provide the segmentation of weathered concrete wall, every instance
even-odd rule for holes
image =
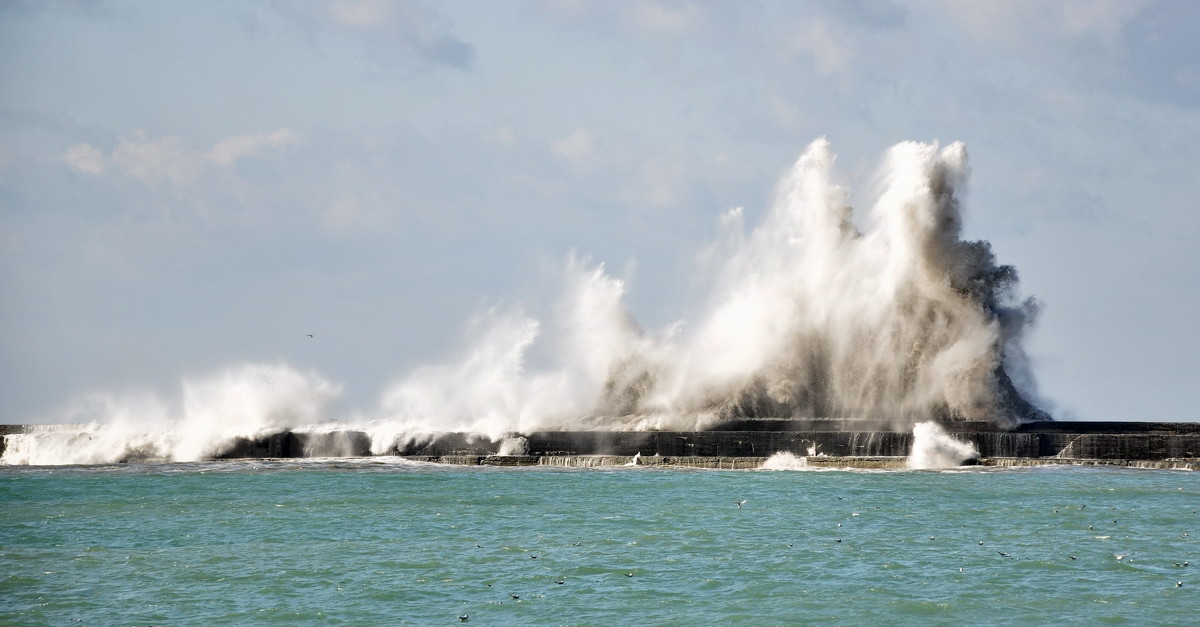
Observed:
[[[744,421],[723,422],[723,430],[692,432],[636,432],[552,431],[521,434],[526,448],[521,453],[529,457],[552,458],[558,456],[655,456],[675,458],[704,457],[766,457],[784,451],[801,456],[822,455],[833,457],[907,457],[912,450],[912,432],[860,430],[865,424],[854,421]],[[1153,460],[1200,458],[1200,423],[1034,423],[1013,431],[979,430],[980,423],[947,423],[952,437],[973,444],[982,458],[1042,458],[1120,460]],[[288,457],[369,455],[369,443],[363,433],[341,432],[330,434],[278,434],[255,441],[235,440],[221,457]],[[500,449],[500,442],[475,434],[443,433],[395,447],[387,453],[409,457],[492,456]]]
[[[357,457],[370,456],[370,438],[365,433],[354,431],[338,431],[323,433],[307,433],[285,432],[270,435],[257,439],[237,438],[227,443],[220,454],[213,456],[218,459],[255,458],[347,457]]]
[[[901,458],[909,455],[914,441],[910,426],[849,420],[746,420],[725,421],[706,431],[688,432],[651,431],[647,432],[558,431],[510,434],[524,445],[517,452],[532,459],[590,456],[682,458],[764,458],[783,451],[802,456],[822,455],[835,458]],[[953,438],[973,444],[983,459],[1144,460],[1200,459],[1200,423],[1124,422],[1032,422],[1011,431],[997,431],[985,422],[950,422],[943,425]],[[226,442],[217,459],[246,458],[355,457],[371,455],[369,436],[356,430],[325,433],[282,432],[254,439],[240,438]],[[502,441],[467,433],[432,434],[394,447],[385,454],[439,459],[458,456],[477,464],[499,452]],[[64,430],[62,425],[2,425],[0,436]],[[5,443],[0,439],[0,455]]]
[[[629,466],[722,469],[760,469],[768,458],[762,457],[720,457],[698,456],[679,457],[657,456],[636,458],[629,456],[595,455],[571,456],[427,456],[407,457],[412,460],[454,465],[485,466],[551,466],[577,468],[625,467]],[[1022,467],[1069,464],[1073,465],[1133,467],[1151,469],[1167,469],[1200,471],[1200,459],[1140,460],[1106,459],[1026,458],[985,458],[978,461],[978,465],[998,467]],[[822,456],[806,458],[802,465],[811,468],[838,469],[903,469],[907,467],[907,458],[894,456],[853,456],[845,457]]]
[[[815,454],[840,457],[857,456],[907,456],[911,453],[913,434],[906,432],[850,431],[775,431],[749,430],[735,431],[613,433],[578,432],[537,432],[526,435],[529,454],[617,455],[710,456],[768,456],[781,452],[790,452],[801,456]],[[955,433],[953,437],[973,444],[982,457],[1043,457],[1042,435],[1036,434],[997,432],[974,432],[970,433]]]

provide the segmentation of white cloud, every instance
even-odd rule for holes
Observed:
[[[365,30],[377,30],[385,28],[395,19],[396,11],[396,4],[382,0],[338,0],[330,4],[328,8],[329,15],[337,24],[354,29]]]
[[[593,155],[595,148],[595,141],[592,133],[586,129],[579,129],[554,144],[551,152],[575,165],[580,165]]]
[[[456,36],[438,8],[410,0],[334,0],[315,7],[308,5],[298,6],[294,3],[280,3],[280,11],[317,32],[323,31],[359,46],[389,72],[403,71],[417,63],[449,66],[465,71],[471,69],[475,55],[474,47]]]
[[[628,25],[634,30],[643,34],[652,35],[685,35],[695,32],[704,25],[706,18],[704,11],[700,8],[691,4],[675,7],[666,6],[652,2],[644,2],[634,5],[629,9],[626,19]]]
[[[512,146],[516,144],[518,140],[518,136],[516,130],[510,125],[502,125],[496,129],[493,135],[493,139],[503,145]]]
[[[1011,0],[1004,2],[963,2],[956,0],[930,0],[931,4],[979,41],[1014,48],[1025,47],[1047,35],[1071,38],[1091,37],[1108,45],[1119,45],[1122,30],[1127,23],[1143,11],[1148,3],[1142,0],[1058,0],[1054,2],[1039,0]]]
[[[1077,1],[1056,3],[1059,20],[1065,32],[1078,35],[1094,35],[1107,42],[1114,43],[1118,41],[1122,30],[1127,22],[1138,15],[1147,6],[1143,2],[1132,0],[1090,0],[1086,2]]]
[[[579,18],[589,13],[592,7],[589,0],[538,0],[535,5],[541,10],[551,13],[574,18]]]
[[[323,225],[333,232],[340,233],[347,233],[382,227],[384,223],[384,216],[378,209],[378,197],[366,202],[359,195],[343,194],[330,200],[321,217]]]
[[[119,169],[148,185],[152,185],[165,181],[177,185],[188,184],[198,176],[204,167],[200,155],[186,146],[179,136],[170,136],[159,138],[148,138],[144,132],[138,131],[133,137],[121,141],[113,151],[110,158],[113,164]]]
[[[658,207],[668,207],[678,204],[681,200],[687,184],[689,172],[685,170],[684,165],[678,161],[672,160],[653,160],[642,164],[639,174],[640,185],[631,190],[630,199],[637,203]]]
[[[99,175],[110,169],[135,178],[150,187],[165,183],[178,187],[189,185],[216,166],[229,167],[241,159],[259,155],[269,150],[281,150],[298,144],[299,137],[289,129],[285,128],[273,132],[232,136],[218,141],[210,150],[205,151],[191,147],[180,136],[151,137],[141,130],[121,140],[109,155],[89,143],[78,144],[68,149],[61,159],[76,171]]]
[[[818,74],[826,76],[833,75],[847,75],[851,69],[850,60],[850,51],[831,33],[827,24],[821,21],[817,21],[810,24],[808,28],[799,33],[791,42],[793,50],[811,55],[814,69]]]
[[[67,150],[62,159],[70,166],[76,170],[90,174],[99,174],[104,171],[106,159],[102,151],[88,143],[82,143],[74,146]]]
[[[268,149],[281,149],[296,145],[299,141],[298,136],[289,129],[285,128],[271,133],[267,133],[233,136],[218,142],[206,156],[207,159],[223,166],[231,165],[241,158],[257,155]]]

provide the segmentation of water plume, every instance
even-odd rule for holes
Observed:
[[[625,406],[632,413],[766,417],[831,417],[882,420],[908,426],[919,420],[989,420],[1003,427],[1047,416],[1025,398],[1034,392],[1019,341],[1037,312],[1034,300],[1013,303],[1016,274],[1011,266],[997,265],[988,242],[961,240],[960,194],[969,172],[965,147],[959,142],[946,147],[908,142],[892,148],[880,174],[884,190],[868,215],[864,232],[855,227],[846,189],[832,182],[833,156],[825,139],[811,145],[781,182],[776,201],[760,225],[743,234],[740,209],[728,214],[726,261],[718,273],[708,309],[694,333],[679,345],[615,365],[603,404]],[[1020,371],[1026,390],[1018,390],[1008,370]],[[655,360],[662,355],[673,355],[670,361]]]
[[[340,385],[286,366],[243,366],[204,380],[184,382],[180,403],[96,396],[67,419],[88,424],[86,442],[8,441],[5,463],[90,463],[135,458],[197,459],[220,454],[231,439],[291,429],[312,432],[358,431],[367,434],[372,454],[383,454],[446,432],[467,432],[498,441],[510,434],[546,430],[697,430],[727,418],[843,418],[904,431],[923,421],[988,421],[1001,428],[1050,417],[1036,406],[1036,387],[1021,341],[1038,313],[1034,299],[1017,300],[1015,269],[997,262],[988,242],[962,240],[962,195],[970,172],[965,146],[904,142],[889,150],[878,175],[880,192],[864,215],[856,217],[846,188],[836,182],[835,158],[826,139],[812,143],[780,181],[772,204],[758,224],[747,228],[745,211],[732,208],[720,220],[721,235],[706,254],[712,267],[704,305],[690,323],[679,322],[658,330],[643,330],[626,306],[626,282],[607,273],[604,265],[571,255],[564,266],[562,298],[546,322],[517,307],[495,307],[472,321],[470,341],[456,357],[416,369],[384,389],[377,408],[331,422],[327,407],[341,393]],[[543,365],[533,368],[528,355],[539,341],[553,348]]]
[[[790,452],[785,451],[774,454],[766,459],[760,468],[762,470],[771,470],[775,471],[786,470],[806,470],[810,469],[807,457],[802,457]]]
[[[500,456],[516,456],[527,455],[529,451],[527,438],[519,436],[515,436],[506,438],[502,440],[496,454]]]
[[[939,425],[933,422],[921,422],[913,426],[913,443],[907,466],[913,469],[929,469],[958,467],[968,460],[978,459],[979,453],[972,444],[955,439]]]
[[[747,231],[742,209],[731,210],[721,220],[723,234],[709,256],[718,260],[705,307],[693,328],[680,323],[656,334],[641,330],[624,304],[625,283],[573,258],[568,262],[568,287],[556,328],[567,338],[560,362],[545,372],[525,372],[524,355],[540,333],[537,320],[498,316],[473,353],[456,365],[417,373],[392,390],[387,403],[403,421],[493,431],[568,428],[641,429],[696,429],[730,417],[819,417],[867,420],[905,430],[921,420],[977,420],[1007,427],[1048,416],[1029,400],[1037,394],[1020,341],[1038,312],[1035,300],[1015,301],[1016,271],[997,263],[988,242],[961,239],[961,197],[969,172],[965,146],[905,142],[890,149],[879,176],[882,190],[859,229],[845,188],[834,182],[834,157],[826,139],[814,141],[781,181],[773,204],[759,225]]]
[[[218,456],[236,438],[252,439],[289,429],[297,429],[326,420],[327,407],[341,392],[341,387],[314,373],[303,373],[283,364],[245,364],[204,377],[182,380],[179,400],[172,404],[153,394],[92,394],[66,408],[64,416],[70,424],[49,426],[41,432],[5,436],[4,464],[92,464],[144,460],[194,461]]]

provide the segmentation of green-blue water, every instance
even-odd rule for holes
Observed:
[[[1188,472],[1078,468],[905,472],[704,471],[636,468],[570,470],[455,467],[372,461],[237,462],[56,468],[0,467],[0,624],[452,624],[513,625],[870,623],[950,624],[1197,624],[1200,610],[1200,476]]]

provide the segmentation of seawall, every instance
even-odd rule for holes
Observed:
[[[884,425],[846,420],[800,421],[762,420],[726,422],[706,431],[684,432],[662,431],[639,432],[551,431],[509,435],[510,440],[520,438],[524,454],[542,456],[567,455],[593,455],[693,457],[766,457],[783,451],[803,456],[860,457],[907,457],[913,448],[912,430],[884,429]],[[1012,431],[1000,431],[984,423],[944,423],[950,437],[974,445],[981,458],[1155,460],[1200,458],[1200,423],[1174,423],[1090,422],[1086,423],[1032,422]],[[497,451],[500,443],[465,434],[451,433],[405,444],[389,452],[400,455],[490,454]]]
[[[705,431],[544,431],[508,434],[499,440],[468,433],[429,434],[391,447],[385,454],[449,463],[504,464],[599,465],[626,464],[637,455],[643,463],[714,467],[743,467],[784,451],[808,459],[813,464],[839,464],[860,467],[892,467],[902,464],[913,448],[912,426],[856,420],[815,419],[801,420],[747,419],[724,421]],[[980,457],[967,463],[1010,466],[1061,463],[1197,468],[1200,463],[1200,423],[1138,422],[1034,422],[1006,431],[981,422],[943,422],[950,437],[974,445]],[[370,439],[365,433],[347,430],[316,433],[285,431],[257,438],[236,438],[223,443],[215,459],[257,458],[352,457],[371,456]],[[68,431],[86,433],[87,425],[0,425],[0,456],[9,437]]]

